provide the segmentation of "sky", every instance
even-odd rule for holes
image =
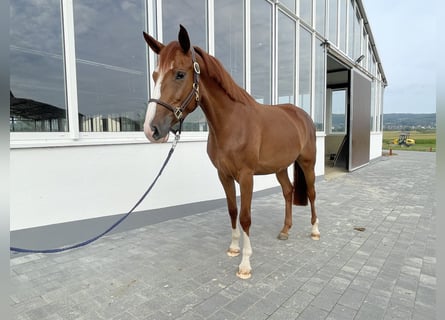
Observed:
[[[423,1],[413,0],[363,0],[364,5],[384,71],[389,85],[385,90],[384,105],[384,113],[436,113],[436,68],[437,55],[435,34],[436,26],[434,8]]]

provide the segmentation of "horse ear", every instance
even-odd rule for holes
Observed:
[[[181,25],[180,26],[180,30],[178,35],[178,39],[181,47],[182,48],[184,53],[186,53],[189,51],[190,47],[190,41],[188,33],[185,28]]]
[[[145,40],[150,48],[157,54],[161,53],[160,52],[164,47],[164,45],[146,33],[144,31],[143,34]]]

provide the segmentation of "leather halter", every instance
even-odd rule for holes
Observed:
[[[184,120],[183,115],[184,111],[192,100],[193,96],[195,96],[195,100],[198,106],[199,102],[199,83],[200,67],[196,59],[195,51],[193,47],[190,47],[193,65],[193,82],[192,89],[188,95],[178,108],[159,99],[150,98],[148,102],[154,102],[164,107],[173,113],[179,122],[180,124],[179,129],[176,131],[180,133],[182,128],[182,124]]]

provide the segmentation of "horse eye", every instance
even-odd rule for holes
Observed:
[[[184,78],[185,76],[185,72],[179,71],[176,73],[176,80],[180,80]]]

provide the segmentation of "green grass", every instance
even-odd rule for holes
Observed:
[[[401,132],[399,131],[383,131],[383,148],[386,149],[400,150],[415,151],[436,151],[436,130],[426,130],[424,131],[410,131],[410,138],[415,139],[416,144],[409,147],[396,145],[393,142],[394,138],[398,138]]]

